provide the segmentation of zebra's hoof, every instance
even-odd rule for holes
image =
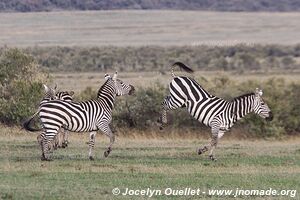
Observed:
[[[43,157],[41,157],[41,161],[52,161],[52,159]]]
[[[94,160],[93,156],[89,156],[89,160],[93,161]]]
[[[110,152],[106,151],[104,153],[104,157],[108,157],[109,153]]]
[[[213,155],[209,155],[209,159],[213,161],[217,161],[217,160]]]
[[[161,126],[160,125],[159,130],[163,130],[163,127]]]
[[[41,156],[41,161],[46,161],[46,158],[43,156]]]
[[[203,154],[203,152],[201,148],[199,148],[197,152],[198,152],[198,156],[199,155]]]
[[[111,149],[108,149],[108,150],[104,152],[104,157],[108,157],[109,153],[110,155]]]

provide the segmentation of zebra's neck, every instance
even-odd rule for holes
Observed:
[[[253,104],[255,96],[254,92],[249,94],[247,94],[234,98],[232,101],[233,106],[232,107],[233,110],[232,111],[235,115],[236,120],[238,120],[244,117],[248,114],[253,111]]]
[[[40,105],[46,102],[48,102],[52,100],[55,100],[56,99],[54,94],[50,92],[46,92],[44,95],[43,99],[40,101]]]
[[[97,95],[97,99],[105,104],[111,109],[113,109],[114,105],[115,98],[116,96],[116,92],[113,81],[109,79],[103,84],[99,90]]]

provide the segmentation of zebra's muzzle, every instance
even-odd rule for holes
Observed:
[[[269,116],[267,117],[266,118],[267,121],[272,121],[273,120],[273,116],[272,112],[269,112]]]
[[[131,88],[128,94],[130,95],[134,94],[135,89],[134,86],[131,85],[130,84]]]

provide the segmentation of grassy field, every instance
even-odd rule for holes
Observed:
[[[100,135],[96,136],[95,161],[88,161],[87,156],[87,144],[88,136],[75,134],[70,136],[70,146],[66,149],[59,149],[54,154],[54,161],[48,162],[41,162],[39,158],[40,152],[36,142],[36,134],[27,133],[16,128],[1,127],[0,142],[0,199],[149,199],[144,196],[115,196],[111,194],[112,189],[117,187],[124,193],[125,188],[136,189],[145,189],[150,188],[163,190],[169,187],[175,189],[189,188],[202,190],[206,192],[210,189],[267,189],[271,188],[278,190],[288,189],[300,191],[300,157],[299,138],[282,141],[270,141],[260,140],[254,141],[222,140],[217,151],[218,161],[214,162],[209,161],[207,156],[197,156],[196,148],[206,143],[207,139],[185,138],[151,138],[117,137],[112,153],[107,159],[103,159],[103,151],[108,142],[108,138]],[[299,193],[293,198],[289,196],[263,197],[255,197],[259,199],[299,199]],[[152,199],[173,199],[174,196],[154,196]],[[190,196],[184,199],[210,198],[205,194],[196,197]],[[232,199],[232,196],[223,197],[213,196],[209,199]],[[244,199],[247,197],[238,197],[234,199]],[[178,200],[184,197],[177,196]]]
[[[97,91],[104,82],[104,73],[94,72],[88,72],[86,73],[52,73],[51,75],[53,78],[53,83],[58,85],[59,89],[64,90],[72,90],[76,92],[80,92],[88,87],[92,88]],[[197,79],[204,78],[211,81],[216,77],[226,76],[235,81],[256,80],[263,81],[270,78],[282,78],[288,82],[290,81],[299,82],[300,80],[299,72],[285,74],[283,73],[255,74],[238,74],[227,72],[205,71],[198,71],[193,74],[188,74],[188,76],[194,77]],[[172,80],[170,72],[166,72],[165,76],[158,72],[119,72],[119,73],[118,77],[125,82],[133,85],[136,87],[145,87],[153,85],[157,83],[167,86],[170,82]],[[176,75],[181,75],[179,74],[187,75],[187,73],[176,71]],[[113,74],[115,72],[110,72],[109,74]]]
[[[300,17],[300,13],[244,13],[184,11],[144,11],[96,11],[50,12],[26,13],[0,13],[0,22],[1,26],[0,39],[0,46],[6,45],[22,47],[38,45],[41,46],[53,46],[57,45],[64,46],[88,46],[111,45],[123,46],[132,45],[198,45],[202,44],[211,45],[233,45],[239,43],[246,43],[250,45],[254,43],[263,44],[273,43],[278,44],[294,44],[300,42],[300,26],[299,21]]]

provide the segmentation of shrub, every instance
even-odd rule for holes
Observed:
[[[185,62],[195,70],[215,70],[234,71],[239,73],[243,73],[251,71],[258,72],[262,72],[274,70],[281,71],[291,71],[299,69],[299,45],[284,46],[282,45],[250,45],[252,46],[242,45],[217,47],[201,45],[202,46],[194,46],[162,47],[156,46],[134,47],[117,47],[113,46],[93,47],[35,47],[27,48],[25,51],[33,55],[42,66],[48,70],[57,72],[68,71],[78,72],[79,71],[104,71],[117,69],[120,71],[165,71],[169,70],[171,64],[177,61]]]
[[[114,115],[114,119],[115,125],[127,126],[127,127],[143,129],[154,125],[159,116],[159,114],[161,111],[161,106],[162,100],[165,94],[166,94],[165,89],[162,85],[158,84],[147,88],[137,88],[135,95],[129,97],[123,98],[118,101],[116,105]]]
[[[45,74],[41,73],[39,68],[37,64],[34,60],[32,56],[27,55],[23,53],[17,49],[11,49],[3,52],[0,56],[0,84],[1,82],[0,91],[0,122],[8,124],[13,124],[20,123],[21,120],[31,115],[35,110],[37,105],[41,98],[42,90],[42,83],[46,78]]]

